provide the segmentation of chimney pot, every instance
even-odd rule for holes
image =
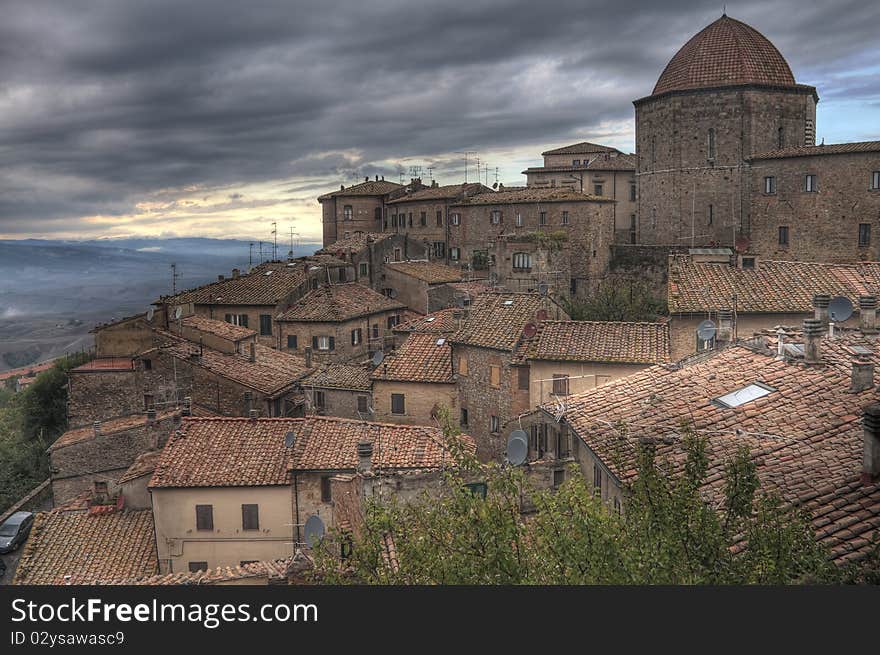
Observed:
[[[93,422],[94,433],[96,436],[101,434],[101,420],[97,420]]]
[[[248,415],[250,420],[252,421],[256,421],[259,415],[259,410],[255,409],[250,409]]]
[[[373,446],[371,442],[367,441],[362,441],[357,444],[358,466],[357,468],[358,472],[366,472],[371,470],[372,466],[372,462]]]
[[[365,182],[369,182],[369,178],[367,175],[365,178]]]
[[[219,274],[218,277],[218,281],[224,281],[225,277],[223,274]]]
[[[873,333],[877,332],[876,321],[877,301],[877,297],[873,295],[864,295],[859,297],[860,319],[860,326],[863,333]]]
[[[236,268],[232,269],[232,277],[234,278],[238,278],[240,275],[240,269]]]
[[[880,404],[874,404],[865,408],[863,416],[863,455],[862,478],[863,483],[870,484],[880,476]]]
[[[828,324],[829,318],[829,308],[831,297],[827,294],[816,294],[813,296],[814,318],[820,320],[823,326]]]
[[[851,386],[851,392],[857,393],[874,388],[874,364],[867,358],[858,358],[852,361]]]
[[[717,311],[717,317],[719,322],[717,335],[719,341],[733,341],[733,311],[729,309],[723,309]]]
[[[804,362],[815,364],[821,362],[821,342],[824,331],[824,327],[822,321],[816,317],[812,319],[805,319],[803,323],[803,330],[805,342],[804,347]]]

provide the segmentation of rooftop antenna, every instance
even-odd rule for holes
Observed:
[[[273,220],[272,224],[273,228],[271,233],[273,237],[273,261],[277,259],[277,222]]]
[[[254,243],[250,241],[249,246],[249,269],[253,267],[253,253]]]
[[[428,172],[428,176],[431,182],[435,181],[434,180],[433,171],[434,167],[432,166],[428,166],[427,169]]]
[[[495,176],[494,185],[496,188],[499,182],[499,167],[495,166]]]
[[[263,263],[264,259],[263,258],[263,243],[264,242],[260,241],[258,242],[259,246],[259,251],[260,263]]]
[[[177,266],[175,262],[171,264],[172,276],[172,295],[176,295],[177,281],[179,279],[180,275],[177,270]]]
[[[296,233],[293,226],[290,227],[290,244],[289,259],[293,259],[294,247],[294,235],[298,233]]]
[[[467,183],[468,181],[468,156],[473,154],[474,156],[476,153],[476,151],[455,151],[455,154],[462,154],[464,157],[464,182]]]
[[[422,167],[419,165],[411,165],[409,168],[409,176],[412,178],[421,178]]]

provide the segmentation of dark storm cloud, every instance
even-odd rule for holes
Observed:
[[[398,178],[398,167],[387,163],[415,158],[439,172],[457,171],[453,151],[532,148],[536,154],[546,146],[587,134],[600,136],[608,124],[632,119],[632,100],[648,94],[665,63],[683,42],[719,14],[718,2],[678,2],[488,1],[414,3],[392,0],[361,2],[108,1],[83,3],[4,0],[0,25],[0,232],[65,231],[80,216],[125,214],[148,193],[184,187],[214,188],[275,180],[284,181],[277,193],[314,194],[354,174]],[[835,84],[819,93],[877,100],[876,70],[853,77],[840,74],[876,56],[875,32],[880,7],[862,2],[830,2],[822,7],[784,1],[730,3],[730,14],[755,26],[778,45],[802,82]],[[230,187],[228,200],[238,202],[237,192]]]

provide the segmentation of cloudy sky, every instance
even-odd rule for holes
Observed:
[[[375,174],[396,180],[415,166],[445,184],[463,179],[462,151],[476,151],[492,182],[523,183],[522,168],[538,164],[543,149],[587,139],[633,150],[633,99],[648,95],[667,61],[689,37],[721,14],[722,1],[460,0],[277,1],[128,0],[84,1],[0,0],[0,238],[86,238],[135,235],[267,238],[274,219],[283,235],[293,226],[304,239],[320,235],[318,194]],[[880,4],[861,1],[806,3],[799,0],[728,2],[727,13],[761,30],[786,56],[799,82],[818,86],[820,98],[817,136],[827,142],[880,139]]]

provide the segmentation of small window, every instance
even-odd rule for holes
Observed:
[[[213,505],[196,505],[196,530],[213,530]]]
[[[335,350],[335,338],[330,336],[313,336],[313,349],[319,351],[331,351]]]
[[[321,501],[325,503],[329,503],[332,499],[331,480],[331,476],[321,476]]]
[[[454,261],[459,261],[460,259],[460,248],[456,247],[450,247],[450,259]]]
[[[296,350],[298,346],[297,343],[297,335],[287,335],[287,347],[292,350]]]
[[[714,221],[714,207],[712,203],[707,206],[707,225],[711,226]]]
[[[809,174],[805,176],[805,184],[804,188],[805,192],[817,192],[817,176],[814,174]]]
[[[260,336],[272,336],[272,318],[270,314],[260,314]]]
[[[452,213],[450,216],[450,223],[455,226],[461,225],[460,224],[461,218],[459,213]]]
[[[871,179],[871,190],[880,190],[880,171],[873,171]]]
[[[459,358],[459,362],[458,371],[459,375],[466,376],[468,375],[468,361],[465,356],[461,355]]]
[[[525,366],[518,367],[518,390],[528,390],[530,385],[530,368]]]
[[[437,259],[445,258],[446,250],[446,243],[442,241],[433,242],[432,247],[433,257]]]
[[[593,482],[594,488],[601,491],[603,474],[601,466],[597,463],[594,463],[593,470]]]
[[[359,276],[364,277],[368,276],[368,263],[362,261],[359,265]]]
[[[356,328],[351,331],[351,343],[354,347],[362,343],[362,328]]]
[[[495,416],[496,415],[491,415],[490,420],[490,430],[492,433],[496,433],[500,432],[500,422],[499,417]]]
[[[423,211],[420,214],[420,225],[424,227],[425,226],[427,225],[427,212]]]
[[[531,258],[529,253],[518,252],[513,254],[512,261],[512,265],[515,270],[531,270]]]
[[[343,211],[343,221],[351,221],[353,217],[353,210],[351,205],[345,205]]]
[[[773,176],[766,176],[764,179],[764,193],[768,195],[776,195],[776,178]]]
[[[867,223],[860,223],[859,226],[858,239],[858,243],[859,247],[866,247],[870,245],[871,235],[871,225]]]
[[[707,158],[712,162],[716,157],[717,151],[716,136],[716,132],[714,128],[710,128],[708,132],[707,139]]]
[[[378,339],[380,335],[379,332],[379,324],[373,324],[372,327],[372,338],[374,339]]]
[[[630,201],[634,203],[637,199],[637,188],[635,184],[631,184],[630,187]]]
[[[547,221],[547,212],[542,210],[539,214],[539,225],[544,226],[546,225]]]
[[[713,400],[712,403],[725,408],[735,408],[758,399],[766,396],[775,391],[772,387],[756,382],[734,391],[719,397]]]
[[[778,245],[780,246],[787,247],[789,244],[789,226],[779,226],[778,231]]]
[[[553,488],[557,489],[564,483],[565,477],[565,473],[564,469],[558,469],[553,471]]]
[[[397,315],[392,315],[387,318],[387,329],[391,330],[393,328],[398,325],[400,321],[400,317]]]
[[[368,413],[368,400],[366,396],[357,396],[357,410],[359,414],[364,414]]]
[[[780,126],[777,130],[777,145],[779,149],[784,148],[785,139],[784,138],[784,129]]]
[[[155,400],[153,394],[144,394],[144,407],[145,411],[148,410],[155,409]]]
[[[400,248],[394,248],[393,255],[393,261],[397,262],[401,260],[401,258],[402,252]]]
[[[315,389],[314,394],[315,409],[322,412],[326,410],[326,399],[325,392],[316,390]]]
[[[572,163],[573,166],[580,166],[581,164],[581,160],[579,159],[575,159]]]
[[[192,561],[188,563],[189,572],[193,573],[201,571],[208,571],[208,565],[206,561]]]
[[[259,512],[257,504],[242,504],[241,508],[242,510],[242,530],[259,530]]]
[[[501,384],[501,367],[497,365],[490,365],[490,385],[496,388],[500,388]]]
[[[754,257],[743,257],[741,265],[743,270],[755,270],[756,265],[756,261]]]
[[[411,212],[409,212],[408,217],[408,226],[411,227],[413,226],[413,213]]]
[[[238,316],[238,323],[237,323],[239,326],[247,328],[249,322],[249,318],[247,314],[241,314],[239,315]]]
[[[460,408],[460,426],[467,429],[468,425],[469,416],[467,408]]]
[[[436,226],[438,227],[442,227],[443,225],[443,215],[442,210],[437,210],[436,213]]]
[[[405,394],[391,394],[391,413],[401,415],[405,414]]]
[[[516,227],[522,227],[523,225],[523,219],[522,214],[518,212],[515,216],[515,223]]]
[[[108,493],[108,484],[106,480],[102,481],[94,481],[94,492],[99,495]]]
[[[602,196],[603,194],[603,185],[601,184],[594,184],[594,195],[598,196]]]
[[[552,387],[554,395],[563,396],[569,395],[569,376],[565,374],[553,374],[553,385]]]
[[[569,212],[567,211],[562,211],[562,225],[568,225],[569,223]]]
[[[492,210],[490,217],[490,222],[495,225],[500,224],[502,219],[502,212],[498,210]]]
[[[152,364],[151,359],[143,359],[143,366],[144,370],[152,370]]]

